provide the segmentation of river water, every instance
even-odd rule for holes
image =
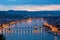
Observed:
[[[3,34],[6,39],[7,40],[60,40],[60,37],[55,35],[52,33],[48,33],[48,32],[44,30],[43,21],[42,19],[29,19],[24,21],[20,22],[22,23],[13,24],[15,25],[10,25],[10,27],[5,29],[3,29]],[[34,29],[35,25],[37,28],[37,30]]]

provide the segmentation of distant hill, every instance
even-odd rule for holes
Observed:
[[[16,11],[10,10],[8,11],[0,11],[0,18],[21,18],[34,17],[47,17],[54,16],[58,16],[56,17],[60,16],[60,11],[34,11],[36,12],[28,11]]]

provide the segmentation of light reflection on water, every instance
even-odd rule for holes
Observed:
[[[3,32],[1,31],[6,38],[6,40],[60,40],[60,38],[56,36],[53,34],[51,34],[45,31],[42,24],[43,21],[39,19],[34,19],[32,20],[30,19],[24,22],[19,23],[15,25],[11,25],[11,27],[4,29],[3,28]],[[34,30],[34,25],[38,26],[37,27],[37,30]],[[10,29],[9,30],[9,28],[10,28]]]
[[[6,38],[6,40],[60,40],[59,37],[58,37],[53,34],[48,33],[46,32],[42,29],[38,30],[17,30],[19,31],[15,30],[9,30],[11,31],[7,30],[4,30],[4,33],[3,33]]]

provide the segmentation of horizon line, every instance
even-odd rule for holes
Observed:
[[[0,5],[0,11],[4,11],[13,10],[18,11],[16,10],[20,11],[18,10],[27,11],[56,11],[60,10],[60,5],[9,5],[11,6],[7,5]]]

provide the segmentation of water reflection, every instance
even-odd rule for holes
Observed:
[[[29,40],[27,39],[31,40],[59,40],[59,38],[53,34],[50,34],[43,30],[43,28],[42,28],[38,30],[8,30],[7,28],[3,34],[5,35],[6,39],[7,40],[14,40],[12,39],[17,40],[17,39],[20,40],[26,40],[24,39]],[[17,37],[17,38],[16,39],[16,37]],[[51,39],[49,39],[49,38],[50,38]]]

